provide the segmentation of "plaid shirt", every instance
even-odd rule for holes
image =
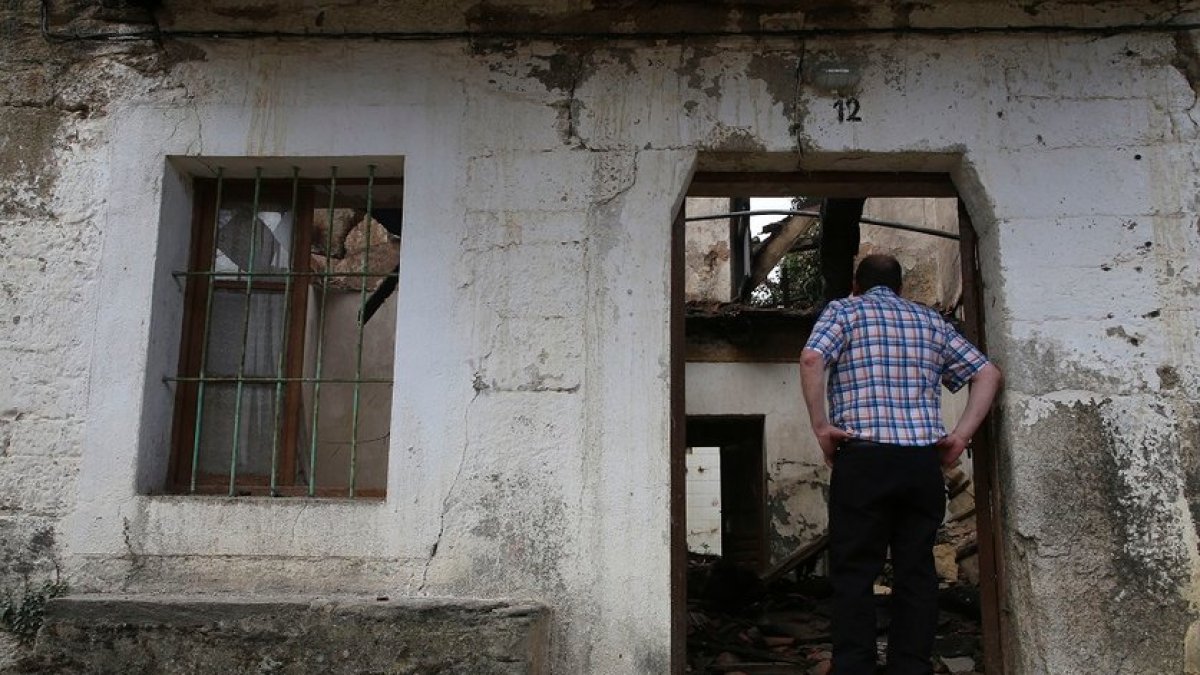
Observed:
[[[956,392],[989,362],[986,357],[932,309],[901,298],[885,286],[877,286],[862,295],[831,302],[821,314],[805,347],[822,353],[826,366],[831,368],[828,398],[832,424],[863,440],[907,446],[931,445],[946,434],[941,417],[939,381]]]

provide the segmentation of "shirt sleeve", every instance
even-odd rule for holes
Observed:
[[[845,347],[848,319],[845,304],[839,301],[833,301],[827,305],[820,315],[804,348],[822,353],[826,367],[840,356]]]
[[[943,350],[943,365],[941,377],[943,383],[951,392],[957,392],[966,384],[989,362],[986,356],[949,324],[944,324],[947,336]]]

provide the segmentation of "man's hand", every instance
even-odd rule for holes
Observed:
[[[953,431],[939,439],[936,443],[943,467],[950,467],[955,464],[965,449],[969,441],[965,438]]]
[[[826,465],[831,468],[833,467],[833,459],[835,451],[842,441],[847,440],[852,438],[851,434],[826,422],[824,425],[814,426],[813,430],[823,454]]]

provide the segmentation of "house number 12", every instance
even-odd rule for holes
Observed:
[[[837,112],[837,118],[839,123],[850,122],[859,122],[863,119],[859,116],[860,108],[860,104],[858,98],[838,98],[833,105]]]

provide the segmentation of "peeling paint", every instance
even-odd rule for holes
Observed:
[[[540,588],[566,589],[566,583],[562,575],[562,563],[567,554],[564,547],[570,536],[566,519],[566,506],[556,496],[553,479],[536,479],[528,475],[510,477],[494,472],[486,477],[490,490],[479,497],[475,504],[486,514],[472,525],[470,533],[487,541],[477,546],[471,556],[473,573],[477,579],[506,579],[505,584],[492,590],[496,594],[511,595],[519,591],[511,585],[520,583],[522,578],[529,589]]]
[[[1171,413],[1137,398],[1108,398],[1101,400],[1049,403],[1034,423],[1027,420],[1009,440],[1012,448],[1036,448],[1027,464],[1013,464],[1011,480],[1005,480],[1005,494],[1022,494],[1021,502],[1012,502],[1011,526],[1015,528],[1008,559],[1017,563],[1010,570],[1010,586],[1032,590],[1013,600],[1017,630],[1025,635],[1024,622],[1037,622],[1042,632],[1062,621],[1061,611],[1070,614],[1070,626],[1107,635],[1109,641],[1065,644],[1040,639],[1039,653],[1053,672],[1083,672],[1104,663],[1131,660],[1146,669],[1151,662],[1161,672],[1181,672],[1180,652],[1146,652],[1142,636],[1161,635],[1169,642],[1182,646],[1186,628],[1196,616],[1180,592],[1188,587],[1195,553],[1177,535],[1182,524],[1195,538],[1192,516],[1179,508],[1184,482],[1179,459],[1179,436]],[[1062,598],[1084,595],[1096,598],[1095,611],[1084,611],[1076,604],[1064,607]],[[1043,596],[1040,589],[1058,585],[1065,595]],[[1110,616],[1132,617],[1131,623],[1113,626]],[[1065,484],[1089,485],[1087,492],[1062,489]],[[1036,513],[1028,508],[1033,501],[1040,505]]]
[[[825,510],[819,506],[828,503],[828,483],[823,480],[774,480],[768,499],[768,510],[771,537],[769,542],[771,561],[778,561],[795,552],[797,548],[810,543],[825,533]],[[810,520],[809,515],[816,515],[818,519]]]
[[[761,82],[775,103],[781,106],[793,132],[799,137],[803,130],[806,108],[800,95],[801,79],[801,65],[804,61],[804,46],[802,45],[794,52],[757,52],[752,55],[747,70],[747,75]]]
[[[1173,39],[1175,50],[1175,55],[1170,64],[1183,75],[1196,98],[1200,99],[1200,53],[1195,40],[1192,36],[1184,32],[1174,33]]]
[[[1043,393],[1060,390],[1105,391],[1121,391],[1129,384],[1118,376],[1086,365],[1053,339],[1039,336],[1015,343],[1005,366],[1006,376],[1006,388],[1031,393]]]
[[[739,128],[730,128],[718,126],[714,129],[712,139],[706,144],[706,148],[718,152],[753,152],[766,150],[764,144],[751,130]]]

